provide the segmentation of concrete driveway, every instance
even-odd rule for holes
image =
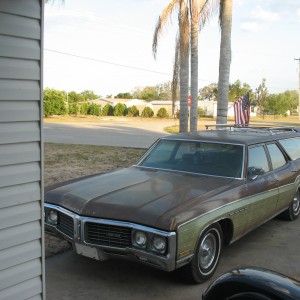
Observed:
[[[200,300],[202,293],[210,282],[198,285],[191,285],[183,281],[176,272],[168,273],[141,265],[125,261],[111,260],[100,262],[79,256],[70,251],[53,257],[46,260],[46,287],[48,300],[67,299],[105,299],[114,300],[118,299],[147,300],[153,299],[162,300],[166,299],[179,300]],[[290,222],[274,219],[249,234],[230,246],[224,249],[218,269],[213,279],[230,269],[238,267],[253,266],[268,268],[295,278],[300,281],[300,258],[299,254],[300,244],[300,219]]]
[[[48,300],[66,299],[107,299],[112,300],[121,299],[144,300],[153,299],[162,300],[166,299],[179,300],[199,300],[204,289],[208,286],[209,282],[199,285],[187,284],[178,276],[177,272],[167,273],[138,264],[125,261],[112,260],[101,262],[78,256],[71,251],[46,260],[46,287]],[[248,266],[255,266],[262,267],[286,274],[300,281],[300,218],[293,222],[282,221],[278,219],[272,220],[249,234],[234,244],[224,249],[220,264],[212,280],[232,268]],[[163,127],[170,125],[161,124],[155,125],[150,122],[141,122],[139,126],[124,122],[101,124],[45,124],[45,141],[69,143],[140,147],[147,147],[159,137],[165,135]]]

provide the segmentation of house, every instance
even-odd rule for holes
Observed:
[[[43,82],[42,78],[43,36],[43,22],[44,0],[0,0],[0,7],[0,299],[45,299],[44,245],[43,214],[43,173],[42,94]]]

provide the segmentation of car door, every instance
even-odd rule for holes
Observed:
[[[283,153],[279,146],[275,143],[268,143],[267,146],[268,151],[274,176],[276,178],[278,189],[278,199],[277,204],[276,211],[279,212],[288,207],[291,203],[292,198],[295,193],[296,188],[294,185],[297,175],[293,166],[292,162],[288,160],[287,156]]]
[[[275,214],[276,210],[278,195],[277,178],[271,167],[270,161],[266,146],[263,144],[248,147],[248,168],[247,187],[251,196],[247,200],[249,204],[248,207],[248,223],[249,229],[255,227],[271,218]]]

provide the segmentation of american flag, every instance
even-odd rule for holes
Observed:
[[[236,101],[234,103],[234,108],[235,124],[238,125],[247,125],[249,124],[250,116],[250,108],[249,93],[246,93],[245,95],[241,97]]]

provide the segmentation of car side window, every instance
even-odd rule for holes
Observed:
[[[276,144],[272,143],[273,144],[267,144],[267,149],[268,149],[271,160],[271,162],[274,170],[286,164],[286,160],[283,154]]]
[[[263,145],[253,147],[249,148],[248,157],[248,175],[252,176],[253,175],[260,175],[265,173],[269,171],[270,169],[266,153]]]
[[[300,158],[300,138],[291,138],[287,139],[281,140],[279,142],[288,154],[292,160],[295,160]]]

